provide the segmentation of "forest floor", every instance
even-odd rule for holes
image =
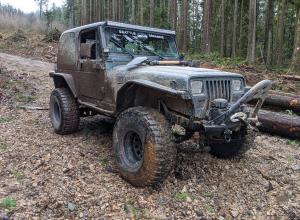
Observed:
[[[257,133],[251,148],[244,156],[229,160],[220,160],[205,152],[178,153],[176,167],[164,183],[155,187],[135,188],[122,179],[115,168],[112,147],[112,125],[105,118],[93,117],[82,120],[80,131],[73,135],[61,136],[54,133],[46,110],[28,110],[23,106],[33,106],[48,109],[49,95],[54,86],[47,73],[55,67],[51,63],[0,53],[0,214],[0,218],[12,217],[14,219],[129,219],[292,219],[300,219],[300,147],[298,142],[261,133]]]

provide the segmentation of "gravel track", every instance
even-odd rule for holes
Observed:
[[[0,99],[0,143],[5,143],[6,149],[0,149],[0,202],[10,198],[16,201],[16,208],[9,210],[7,206],[0,205],[0,219],[7,216],[15,219],[184,219],[300,219],[300,148],[298,144],[285,139],[258,133],[253,144],[253,148],[242,157],[230,160],[218,160],[207,153],[179,153],[177,159],[177,165],[174,171],[163,184],[155,187],[135,188],[120,178],[115,168],[112,147],[112,124],[104,117],[95,117],[82,120],[81,129],[78,133],[66,136],[55,135],[51,126],[47,111],[25,110],[17,107],[21,104],[14,101],[7,102]],[[0,53],[0,68],[6,70],[12,75],[30,86],[27,90],[34,91],[34,99],[25,104],[48,108],[49,95],[53,87],[52,82],[47,73],[54,68],[53,64],[43,62]],[[1,122],[1,118],[11,119]],[[24,90],[19,92],[24,93],[29,92]]]

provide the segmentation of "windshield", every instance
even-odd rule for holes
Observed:
[[[175,41],[175,36],[170,35],[158,34],[151,33],[114,28],[109,27],[105,29],[107,46],[110,50],[110,52],[115,53],[128,53],[134,55],[153,56],[157,56],[169,58],[179,58],[177,47]]]

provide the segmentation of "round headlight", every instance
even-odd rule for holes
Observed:
[[[233,80],[232,82],[233,86],[232,84],[233,88],[233,91],[240,91],[242,86],[242,81],[240,80]]]
[[[201,81],[191,81],[191,87],[192,93],[193,95],[202,94],[203,92],[203,82]]]

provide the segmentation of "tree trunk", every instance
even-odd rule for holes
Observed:
[[[107,18],[108,20],[112,20],[112,16],[113,18],[112,13],[112,0],[110,0],[108,1],[108,5],[107,14],[108,12]]]
[[[300,74],[300,9],[298,9],[297,29],[295,35],[295,40],[293,56],[291,67],[291,71],[296,74]]]
[[[221,33],[220,38],[221,36],[220,43],[220,53],[222,57],[225,55],[224,48],[225,50],[225,0],[221,0]]]
[[[256,59],[256,9],[257,11],[256,7],[257,3],[256,0],[250,0],[249,5],[249,19],[248,36],[248,40],[247,55],[247,59],[248,63],[253,64],[255,63]]]
[[[117,3],[116,0],[112,0],[112,20],[116,21],[117,19],[117,14],[116,16],[117,12],[116,14],[117,7]]]
[[[243,40],[242,42],[243,39],[243,32],[244,22],[243,24],[244,18],[244,0],[241,1],[240,13],[239,32],[239,56],[242,57]]]
[[[77,4],[73,1],[71,4],[71,15],[72,25],[70,26],[75,27],[76,23],[76,19],[75,21],[76,17],[75,12],[75,4]]]
[[[236,43],[237,35],[237,25],[238,9],[238,0],[235,0],[234,9],[234,14],[233,31],[232,46],[232,57],[236,57],[236,47],[237,41]]]
[[[171,0],[171,17],[170,15],[171,19],[171,28],[174,30],[176,30],[177,22],[177,0]]]
[[[286,110],[287,109],[292,110],[297,113],[300,113],[300,96],[286,93],[282,93],[274,91],[271,91],[264,103],[264,105],[269,106],[277,107],[281,109]]]
[[[150,0],[150,26],[154,26],[154,6],[155,8],[154,0]]]
[[[187,52],[188,50],[188,22],[189,12],[188,14],[189,8],[189,1],[187,0],[183,0],[182,15],[183,15],[182,20],[183,18],[182,24],[182,28],[181,26],[182,32],[182,41],[183,45],[182,46],[182,50],[183,52]]]
[[[203,43],[202,44],[203,52],[206,53],[211,53],[212,51],[212,44],[211,46],[212,38],[212,0],[205,0],[204,4],[203,21],[203,35],[202,39]]]
[[[43,0],[40,0],[39,4],[39,8],[40,12],[39,10],[40,14],[40,19],[42,17],[43,5]]]
[[[258,126],[259,130],[274,134],[277,134],[281,136],[295,138],[299,138],[300,136],[300,117],[296,116],[293,116],[285,114],[272,112],[270,111],[260,110],[258,114],[258,120],[261,124],[262,125]]]
[[[293,81],[300,81],[300,76],[288,75],[282,75],[282,78]]]
[[[86,9],[87,11],[87,3],[86,5],[87,0],[82,0],[82,8],[81,6],[82,10],[82,14],[81,25],[85,25],[87,22],[87,17],[86,19],[87,14]]]
[[[287,0],[281,0],[281,5],[279,15],[278,27],[277,42],[276,46],[277,50],[276,55],[276,63],[278,67],[281,67],[283,62],[283,53],[284,37],[285,21],[286,17],[287,5]]]
[[[135,0],[132,0],[131,3],[131,23],[136,23],[135,18]]]
[[[123,20],[124,22],[124,0],[118,0],[118,20],[122,22]]]
[[[143,25],[144,25],[144,0],[140,0],[140,10],[139,11],[140,15],[139,13],[140,17],[140,24]]]
[[[271,67],[272,65],[272,59],[273,41],[273,27],[274,9],[274,0],[268,0],[267,6],[266,9],[265,29],[264,44],[264,58],[267,68]]]

